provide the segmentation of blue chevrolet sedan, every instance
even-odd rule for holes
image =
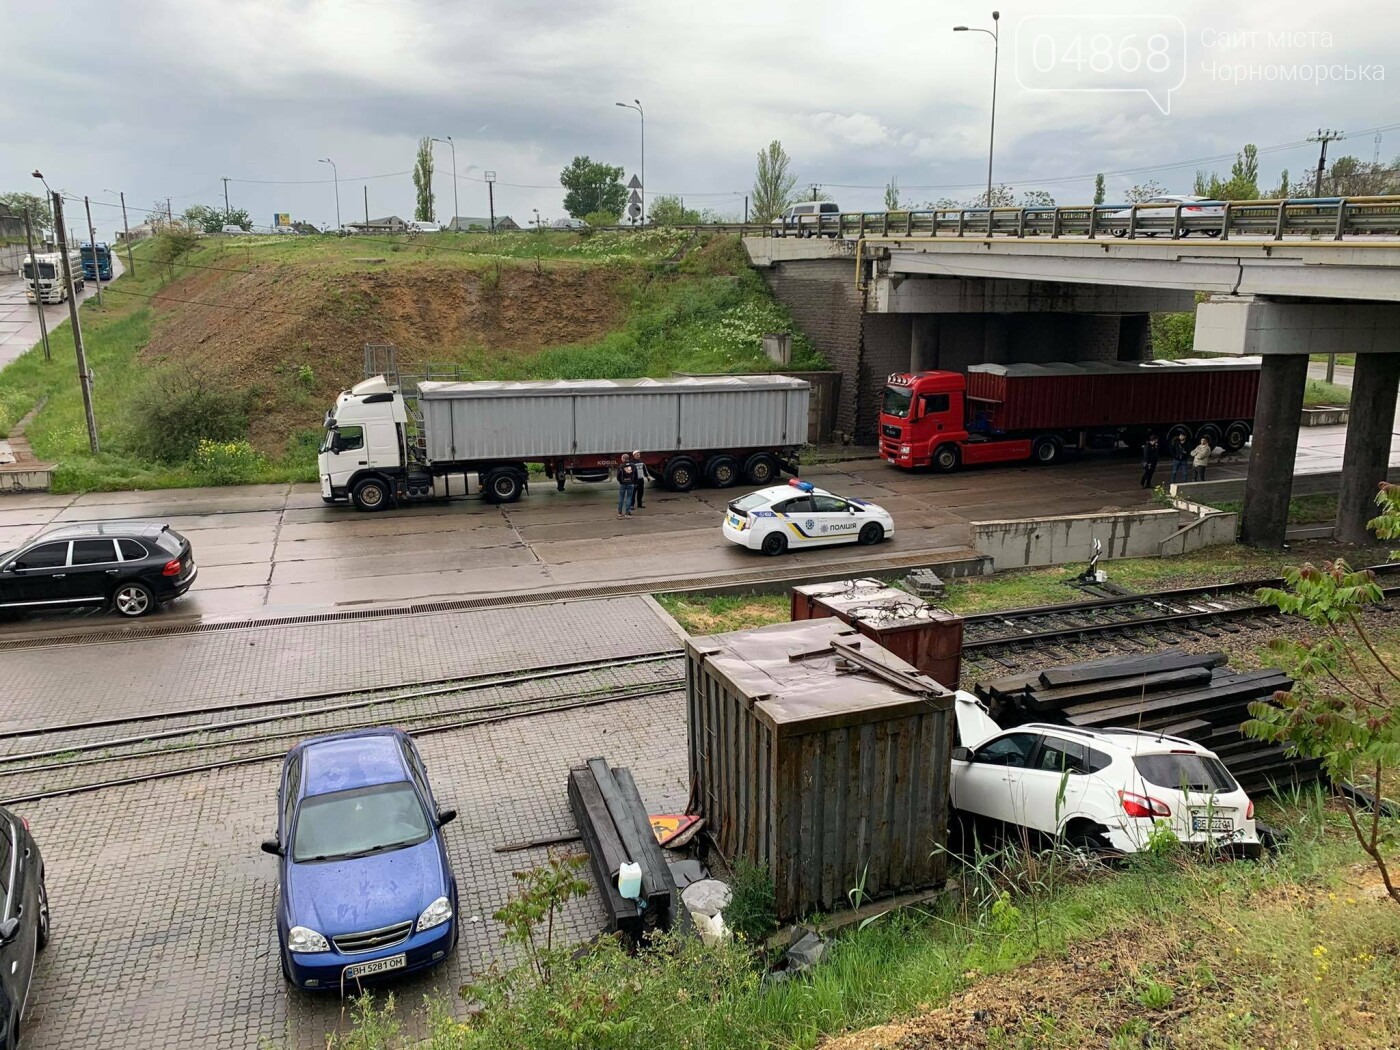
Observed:
[[[457,938],[457,888],[440,829],[457,815],[455,810],[437,808],[420,755],[409,737],[398,729],[374,728],[312,738],[295,746],[285,759],[279,788],[278,837],[262,842],[262,850],[279,857],[278,931],[285,979],[304,990],[355,990],[362,979],[421,970],[441,963],[453,952]]]

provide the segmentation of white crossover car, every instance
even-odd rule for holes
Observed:
[[[1158,733],[1124,729],[1086,729],[1033,723],[1001,731],[971,693],[958,692],[956,712],[961,746],[954,749],[951,773],[952,803],[959,813],[1003,825],[1012,825],[1096,851],[1136,852],[1145,849],[1159,821],[1184,843],[1219,846],[1250,857],[1261,851],[1252,801],[1213,752],[1189,740]]]
[[[878,505],[867,501],[840,497],[794,478],[786,485],[759,490],[730,502],[722,528],[724,537],[732,542],[771,556],[781,555],[789,549],[843,543],[876,544],[893,535],[894,523],[890,514]]]

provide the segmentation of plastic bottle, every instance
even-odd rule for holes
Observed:
[[[622,897],[635,900],[639,898],[641,893],[641,870],[639,864],[632,862],[624,862],[620,865],[617,879],[618,891]]]

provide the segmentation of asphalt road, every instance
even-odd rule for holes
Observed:
[[[17,274],[0,276],[0,369],[10,363],[39,342],[41,337],[38,315],[33,304],[27,302],[22,278]],[[69,321],[69,304],[65,303],[45,305],[44,314],[50,332]],[[89,280],[76,296],[80,302],[96,294],[98,283]],[[124,268],[122,262],[114,256],[114,278],[122,273]]]

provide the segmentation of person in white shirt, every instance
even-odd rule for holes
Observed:
[[[1193,481],[1205,482],[1205,473],[1213,450],[1208,439],[1203,436],[1197,446],[1192,450],[1191,457],[1193,468]]]

